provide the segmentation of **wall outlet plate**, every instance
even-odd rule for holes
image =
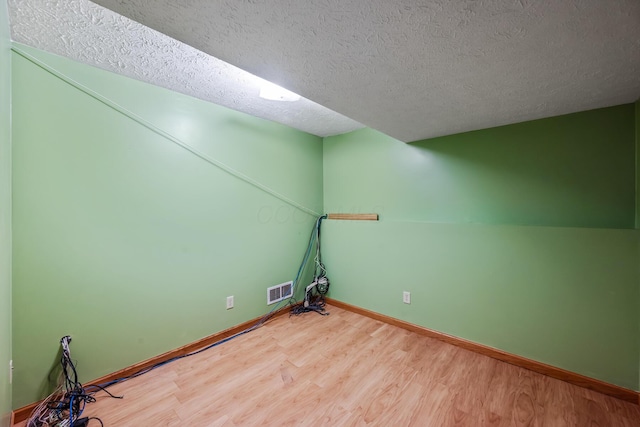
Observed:
[[[403,303],[408,304],[412,303],[411,302],[411,293],[408,291],[404,291],[403,294]]]
[[[228,296],[226,299],[226,309],[232,309],[234,306],[234,296]]]

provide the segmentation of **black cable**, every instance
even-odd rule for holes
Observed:
[[[322,263],[321,242],[321,226],[322,220],[327,218],[327,214],[323,216],[319,217],[318,222],[316,234],[317,236],[317,256],[316,254],[317,262],[315,272],[316,279],[321,276],[326,276],[326,270],[324,264]]]
[[[293,282],[292,292],[291,295],[287,301],[287,305],[294,307],[296,303],[295,296],[295,290],[300,279],[302,275],[304,269],[307,263],[313,244],[313,242],[317,234],[318,223],[319,224],[323,218],[327,218],[325,214],[324,216],[318,217],[310,233],[307,245],[307,249],[300,264],[296,277]],[[314,272],[315,275],[315,269]]]
[[[90,387],[96,387],[108,394],[111,398],[122,399],[125,397],[123,396],[118,396],[114,395],[105,388],[97,384],[94,384],[89,386]],[[93,393],[95,393],[94,391]]]
[[[321,315],[325,316],[331,314],[325,310],[326,301],[322,295],[316,295],[312,301],[310,301],[309,305],[305,306],[301,304],[296,306],[291,309],[290,315],[300,315],[309,312],[315,312]]]
[[[60,399],[47,401],[46,408],[49,412],[48,421],[54,420],[55,424],[43,421],[41,413],[38,417],[30,419],[27,424],[30,427],[36,427],[52,425],[57,425],[63,422],[67,421],[67,425],[71,427],[78,425],[86,425],[80,417],[87,403],[95,402],[94,393],[87,392],[78,379],[78,373],[74,362],[71,357],[70,353],[69,344],[71,341],[71,336],[64,336],[60,341],[62,349],[60,361],[63,379],[62,384],[63,393]],[[99,421],[102,426],[102,421],[96,417],[92,418]],[[108,394],[112,397],[117,397],[110,393]]]
[[[88,422],[92,421],[90,420],[97,420],[100,424],[103,427],[104,427],[104,425],[101,419],[97,417],[92,417],[88,418]]]
[[[291,308],[290,315],[299,315],[313,311],[322,315],[329,315],[325,308],[326,303],[324,297],[328,291],[329,287],[329,280],[326,276],[326,268],[322,262],[321,243],[321,228],[322,220],[327,218],[327,214],[319,217],[312,233],[312,238],[315,233],[316,241],[316,251],[314,273],[314,280],[305,292],[304,300],[304,304],[298,305]],[[302,270],[307,259],[306,256],[301,267]],[[315,288],[317,295],[314,296],[311,294]],[[313,239],[310,239],[311,246]]]

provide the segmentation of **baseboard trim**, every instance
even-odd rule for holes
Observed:
[[[262,319],[265,316],[263,316],[247,321],[227,329],[159,355],[117,371],[83,384],[85,387],[96,384],[100,384],[137,373],[142,370],[170,359],[190,353],[236,334],[252,326]],[[26,420],[41,401],[38,401],[16,409],[12,413],[12,417],[11,426]],[[288,306],[275,311],[269,320],[279,317],[289,312],[291,306]]]
[[[11,426],[14,426],[19,423],[26,420],[34,410],[40,402],[40,401],[22,407],[17,409],[12,412],[12,419]]]
[[[356,306],[333,299],[327,298],[327,304],[349,311],[395,326],[457,346],[483,355],[557,379],[629,402],[640,405],[640,393],[635,391],[618,386],[576,373],[513,354],[491,347],[440,332],[404,321]]]

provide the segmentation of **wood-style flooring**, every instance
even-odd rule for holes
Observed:
[[[112,393],[125,395],[123,400],[109,399],[104,392],[98,393],[96,402],[87,406],[84,415],[101,417],[106,427],[147,426],[405,426],[567,426],[590,427],[601,426],[640,427],[640,407],[632,404],[523,369],[335,307],[328,307],[329,317],[310,313],[300,317],[281,317],[273,320],[257,330],[195,356],[177,361],[109,389]],[[95,420],[88,427],[99,426]]]

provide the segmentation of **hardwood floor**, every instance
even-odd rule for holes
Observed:
[[[640,407],[632,404],[523,369],[335,307],[328,307],[331,316],[320,316],[312,312],[300,317],[279,317],[255,331],[198,355],[169,364],[142,376],[110,388],[111,393],[125,395],[123,400],[109,399],[103,391],[97,395],[97,402],[87,406],[84,415],[101,417],[106,427],[137,426],[403,426],[568,426],[589,427],[602,426],[625,427],[640,426]],[[91,421],[90,427],[98,426],[97,421]]]

